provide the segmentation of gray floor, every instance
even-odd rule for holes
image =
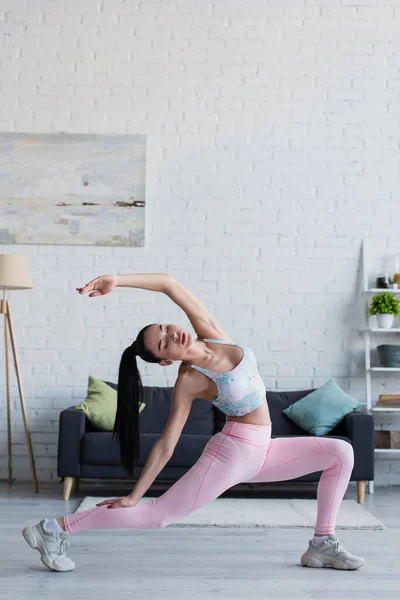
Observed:
[[[76,563],[76,570],[66,573],[51,572],[42,565],[37,551],[31,549],[22,538],[21,531],[24,526],[34,524],[44,517],[54,517],[72,513],[85,495],[112,497],[126,495],[129,491],[116,487],[101,487],[83,483],[79,494],[64,502],[61,497],[62,483],[41,484],[39,494],[33,493],[32,483],[14,483],[10,489],[6,482],[0,482],[0,598],[6,600],[65,598],[72,600],[91,598],[99,599],[194,600],[209,598],[250,600],[324,598],[358,599],[378,598],[382,600],[400,597],[400,487],[375,487],[375,494],[366,494],[365,508],[384,523],[386,530],[338,530],[338,536],[343,539],[348,550],[365,558],[365,567],[351,573],[328,568],[314,569],[301,567],[299,560],[313,533],[312,529],[284,529],[166,528],[162,530],[137,530],[87,531],[71,536],[70,556]],[[356,490],[352,483],[345,497],[356,499]],[[280,495],[292,497],[316,497],[312,494],[300,496],[286,491]]]

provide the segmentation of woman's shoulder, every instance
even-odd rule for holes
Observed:
[[[185,363],[182,360],[179,366],[178,373],[179,375],[182,372],[186,372],[186,370],[189,370],[189,366]]]
[[[182,362],[178,370],[178,375],[177,380],[183,380],[189,382],[191,387],[197,392],[204,389],[204,376],[200,372],[195,369],[191,368],[188,364]]]
[[[185,379],[187,376],[191,377],[195,376],[198,372],[187,364],[183,362],[181,362],[181,363],[178,370],[178,377],[185,376]]]

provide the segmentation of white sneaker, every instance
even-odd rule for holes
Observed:
[[[336,569],[349,570],[354,570],[364,565],[364,559],[351,554],[346,550],[341,543],[343,540],[337,538],[335,534],[330,534],[328,538],[318,545],[312,540],[309,541],[309,549],[301,556],[301,562],[302,566],[321,568],[321,567],[330,566]]]
[[[47,520],[43,519],[40,523],[32,526],[26,527],[22,530],[22,535],[32,549],[37,549],[41,555],[41,560],[44,565],[51,570],[62,572],[73,570],[76,564],[65,555],[70,545],[69,538],[69,534],[65,532],[59,533],[46,533],[44,526]]]

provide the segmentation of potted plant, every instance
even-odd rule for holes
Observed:
[[[400,315],[400,302],[392,292],[382,292],[373,297],[368,308],[368,313],[370,316],[375,315],[377,316],[378,327],[388,329],[392,327],[394,319],[394,317]]]

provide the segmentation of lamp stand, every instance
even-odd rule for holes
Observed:
[[[23,392],[22,383],[17,354],[14,332],[12,322],[9,302],[6,297],[6,288],[4,292],[3,300],[0,300],[0,314],[4,314],[5,320],[5,359],[6,379],[7,401],[7,420],[8,442],[8,485],[12,486],[12,452],[11,429],[11,414],[10,391],[9,362],[9,356],[8,352],[9,344],[9,337],[10,337],[13,354],[18,386],[27,444],[28,448],[35,492],[39,492],[32,446],[28,422],[26,412],[25,401]]]

